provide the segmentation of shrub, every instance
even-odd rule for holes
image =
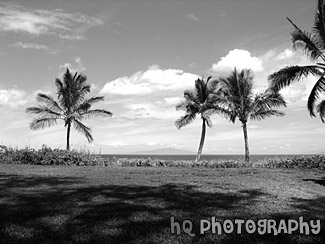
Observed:
[[[111,166],[134,167],[178,167],[197,168],[201,167],[212,168],[242,168],[253,167],[276,168],[292,168],[325,169],[325,155],[313,155],[303,156],[267,158],[253,163],[248,163],[244,161],[226,159],[228,160],[205,160],[197,162],[190,160],[169,160],[146,158],[118,158],[114,157],[110,159],[84,151],[75,151],[77,150],[68,151],[60,149],[52,149],[44,144],[39,151],[30,148],[20,149],[15,149],[0,145],[0,162],[9,164],[13,163],[18,164],[49,165],[65,165],[88,166]]]
[[[22,149],[18,149],[8,148],[4,146],[0,146],[0,159],[2,163],[32,164],[33,165],[80,165],[78,166],[87,165],[108,165],[102,157],[85,152],[81,151],[79,152],[74,150],[72,151],[68,151],[60,149],[52,149],[44,145],[43,145],[41,149],[37,151],[29,148]]]

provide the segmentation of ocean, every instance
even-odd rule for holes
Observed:
[[[124,155],[120,154],[118,155],[102,154],[101,156],[107,158],[105,157],[114,158],[112,157],[119,158],[142,158],[146,159],[149,158],[153,159],[170,160],[194,160],[196,156],[197,155],[138,155],[140,154],[132,155]],[[235,160],[242,160],[246,159],[244,155],[202,155],[200,160],[208,160],[206,161],[213,160],[230,160],[228,159]],[[255,161],[262,160],[267,158],[284,157],[305,156],[303,155],[250,155],[250,157],[251,161]],[[305,154],[306,157],[309,154]]]

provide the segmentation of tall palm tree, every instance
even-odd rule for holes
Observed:
[[[90,93],[90,85],[86,84],[87,77],[76,72],[73,76],[67,68],[62,81],[58,77],[55,81],[57,92],[58,101],[55,101],[54,98],[48,95],[40,93],[37,94],[37,101],[42,104],[36,107],[28,107],[26,110],[27,113],[36,114],[40,116],[34,119],[30,125],[30,128],[34,130],[43,129],[52,126],[57,123],[57,120],[64,120],[64,126],[67,127],[66,150],[70,151],[70,133],[71,125],[73,125],[77,131],[85,135],[89,143],[94,140],[91,134],[91,129],[81,122],[84,119],[95,117],[108,117],[112,116],[112,113],[103,109],[90,109],[93,104],[104,100],[104,96],[95,96],[88,99],[85,97],[87,93]]]
[[[284,114],[274,109],[281,106],[287,106],[282,96],[278,92],[268,89],[261,93],[257,94],[253,94],[253,72],[249,69],[244,69],[240,72],[237,72],[236,67],[228,77],[223,77],[219,79],[219,82],[223,95],[215,96],[213,101],[217,107],[216,112],[214,108],[213,108],[205,112],[209,115],[220,111],[220,107],[223,108],[223,113],[230,121],[234,123],[237,117],[242,124],[245,146],[245,161],[249,162],[249,152],[247,128],[247,124],[248,120],[261,120],[274,115],[279,116],[283,116]]]
[[[318,4],[317,4],[313,29],[311,33],[303,31],[294,24],[291,19],[287,18],[294,28],[294,31],[291,33],[293,46],[293,50],[302,50],[311,61],[316,62],[314,65],[294,66],[288,66],[270,75],[269,78],[273,89],[277,91],[284,87],[288,86],[294,82],[299,81],[302,77],[306,77],[312,75],[319,77],[310,94],[308,99],[307,106],[310,114],[313,118],[315,115],[315,104],[321,93],[325,91],[325,20],[325,0],[318,0]]]
[[[184,97],[186,99],[176,106],[176,110],[183,110],[187,113],[175,122],[176,127],[179,129],[189,124],[194,121],[197,115],[200,115],[202,120],[202,129],[200,142],[199,147],[195,161],[198,162],[200,159],[204,143],[206,131],[206,125],[212,128],[212,122],[209,115],[203,113],[211,107],[210,101],[212,97],[216,95],[217,89],[217,82],[214,80],[212,81],[210,76],[206,81],[202,77],[202,79],[198,78],[195,82],[195,86],[194,90],[184,90]]]

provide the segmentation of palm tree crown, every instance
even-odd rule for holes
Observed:
[[[202,122],[202,130],[200,143],[196,159],[196,161],[199,161],[201,155],[205,137],[206,125],[212,128],[212,122],[209,115],[204,112],[210,109],[212,105],[210,101],[212,100],[213,96],[215,96],[217,91],[217,82],[211,80],[210,76],[205,82],[204,78],[195,80],[195,86],[194,90],[184,90],[184,97],[186,99],[176,106],[176,110],[183,110],[186,112],[185,115],[178,119],[175,123],[176,127],[179,129],[189,124],[194,121],[197,115],[201,115]]]
[[[37,101],[42,104],[36,107],[29,107],[26,109],[26,113],[37,114],[40,116],[34,119],[30,125],[30,128],[34,130],[43,129],[51,126],[57,123],[57,120],[63,120],[66,128],[67,126],[67,145],[66,149],[70,151],[70,129],[72,124],[75,128],[75,129],[85,135],[89,143],[94,140],[91,134],[91,129],[81,122],[84,119],[101,116],[102,117],[108,117],[112,116],[112,113],[103,109],[90,109],[93,104],[104,100],[104,96],[96,96],[86,99],[87,93],[90,93],[90,85],[86,84],[87,77],[76,72],[73,76],[67,68],[67,70],[63,77],[63,81],[56,79],[55,84],[57,88],[57,93],[58,101],[55,101],[54,98],[48,95],[40,93],[37,94]]]
[[[275,116],[283,116],[284,114],[274,109],[283,106],[287,106],[282,96],[278,92],[268,89],[261,93],[257,94],[253,94],[253,75],[252,71],[248,69],[243,69],[240,73],[236,69],[227,77],[223,77],[218,80],[221,87],[222,95],[214,97],[214,102],[218,112],[222,107],[222,114],[226,116],[230,121],[234,123],[237,117],[242,124],[245,142],[245,160],[249,162],[249,154],[247,130],[247,126],[246,124],[248,120],[262,120],[268,117]],[[215,112],[215,107],[205,112],[210,115]]]
[[[325,4],[324,0],[318,0],[313,29],[311,33],[302,30],[298,27],[288,18],[287,19],[294,26],[294,31],[291,33],[293,46],[293,50],[302,50],[310,60],[317,63],[313,65],[297,66],[288,66],[276,72],[269,76],[272,88],[277,91],[284,87],[288,86],[292,83],[310,75],[313,75],[319,77],[310,94],[308,99],[307,106],[311,116],[315,117],[315,104],[321,93],[325,91],[325,16]]]

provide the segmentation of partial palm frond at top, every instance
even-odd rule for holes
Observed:
[[[290,18],[286,19],[290,22],[294,29],[291,33],[291,39],[294,50],[301,50],[315,64],[311,65],[297,65],[285,67],[270,75],[268,78],[271,84],[272,89],[278,91],[283,88],[290,85],[294,82],[301,80],[302,77],[314,76],[318,77],[318,81],[314,86],[308,98],[307,107],[310,114],[313,118],[315,115],[316,100],[320,97],[319,96],[325,92],[324,86],[325,62],[325,0],[318,0],[315,13],[314,24],[311,32],[301,30]]]

